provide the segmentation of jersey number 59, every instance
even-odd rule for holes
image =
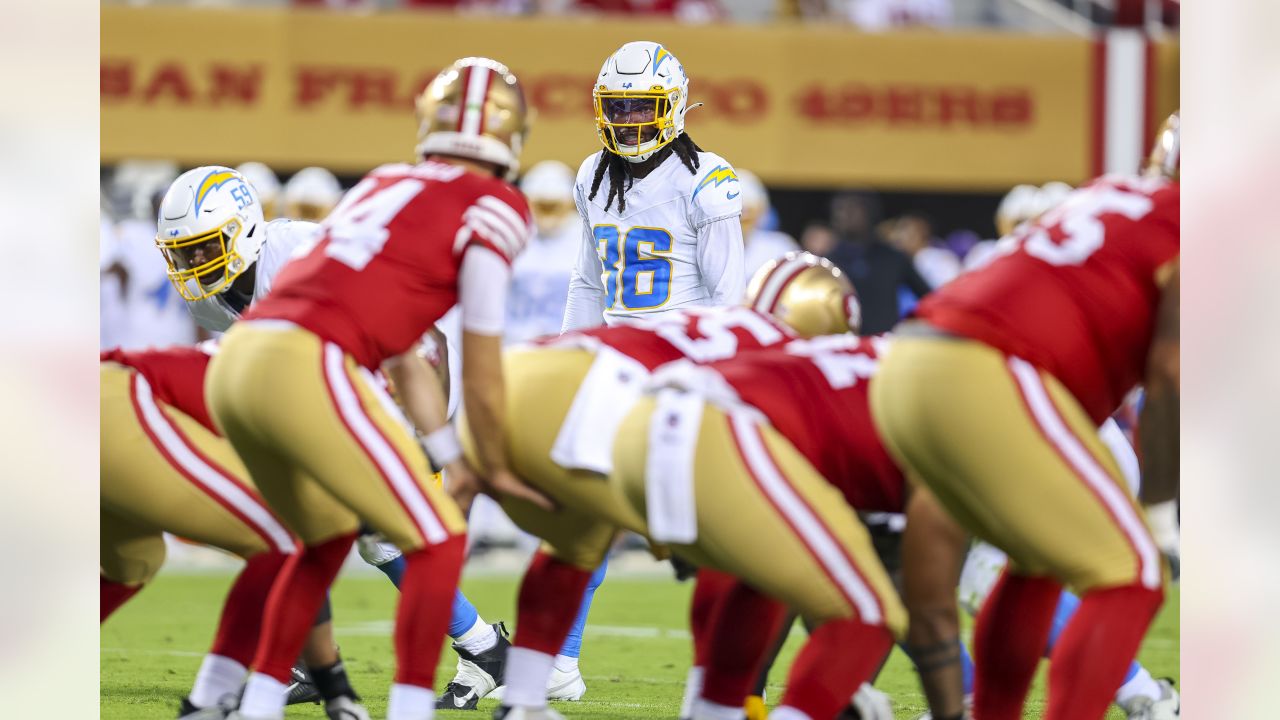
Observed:
[[[608,309],[614,309],[620,299],[622,308],[633,310],[658,308],[668,301],[673,268],[670,260],[661,256],[671,253],[673,242],[672,235],[664,229],[651,227],[635,227],[622,234],[615,225],[598,225],[593,227],[593,233],[602,257]]]

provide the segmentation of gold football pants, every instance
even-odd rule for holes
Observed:
[[[1098,436],[1097,428],[1068,390],[1047,372],[976,341],[945,337],[899,337],[881,363],[870,392],[874,420],[891,454],[930,488],[946,508],[969,531],[1006,551],[1017,573],[1054,576],[1078,591],[1140,582],[1148,588],[1161,587],[1163,563],[1140,508],[1130,493],[1117,463]]]
[[[166,553],[162,533],[166,531],[189,540],[217,547],[246,558],[268,550],[290,553],[296,548],[294,539],[250,484],[248,474],[228,443],[185,414],[153,397],[148,382],[130,367],[107,361],[100,365],[100,513],[100,569],[108,579],[135,587],[150,580],[163,562]]]
[[[357,530],[362,519],[405,553],[465,532],[465,522],[455,503],[433,482],[428,460],[391,400],[373,376],[336,345],[292,324],[273,321],[238,322],[225,336],[207,371],[206,392],[213,416],[245,464],[265,499],[305,543],[311,546]]]
[[[502,356],[506,391],[507,455],[512,473],[553,499],[560,508],[551,514],[526,501],[507,498],[500,500],[504,510],[519,527],[545,541],[547,551],[559,560],[587,570],[594,570],[603,560],[619,528],[643,531],[642,521],[620,500],[603,475],[583,470],[567,470],[551,460],[551,450],[576,395],[595,357],[590,351],[556,347],[509,351]],[[469,460],[477,467],[474,441],[465,417],[458,423],[461,439]]]
[[[707,405],[703,409],[694,458],[694,472],[697,539],[690,545],[672,545],[673,550],[695,563],[734,575],[763,593],[781,601],[815,623],[856,616],[865,623],[883,625],[899,636],[905,631],[906,613],[889,577],[878,558],[867,530],[839,491],[825,480],[790,442],[769,425]],[[653,397],[645,397],[624,421],[615,446],[615,472],[611,478],[639,517],[646,517],[646,470],[651,420],[657,406]]]

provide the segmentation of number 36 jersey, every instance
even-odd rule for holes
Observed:
[[[1179,184],[1159,179],[1104,177],[1072,193],[1062,204],[1001,240],[997,247],[998,258],[981,269],[957,279],[922,300],[914,315],[941,329],[978,340],[1041,367],[1062,382],[1098,424],[1110,415],[1144,374],[1162,287],[1176,266],[1180,254]]]
[[[714,153],[699,152],[699,170],[691,174],[677,155],[671,152],[654,170],[625,189],[626,208],[620,211],[618,198],[610,199],[610,181],[607,171],[594,198],[589,198],[600,154],[591,155],[581,166],[575,186],[575,202],[584,222],[583,244],[571,281],[564,330],[583,329],[628,318],[650,317],[681,307],[738,304],[745,286],[741,229],[741,186],[733,167]]]
[[[428,161],[412,166],[401,164],[380,166],[349,191],[321,225],[318,245],[308,254],[288,264],[276,278],[274,290],[245,313],[245,319],[286,319],[343,348],[365,367],[377,368],[383,360],[405,351],[459,301],[459,271],[468,252],[479,248],[498,256],[494,266],[507,271],[492,278],[493,284],[506,286],[512,261],[524,246],[531,232],[531,218],[524,198],[511,184],[452,165]]]

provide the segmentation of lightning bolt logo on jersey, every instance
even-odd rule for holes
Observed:
[[[627,192],[626,210],[620,213],[616,202],[606,211],[609,179],[605,178],[593,201],[588,198],[599,154],[590,156],[579,170],[575,191],[577,204],[595,243],[605,295],[604,320],[611,325],[623,318],[646,317],[674,309],[715,304],[699,270],[699,229],[711,222],[740,215],[739,180],[731,165],[714,153],[700,152],[699,172],[691,175],[674,153],[644,178],[635,181]]]

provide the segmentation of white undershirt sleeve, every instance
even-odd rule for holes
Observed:
[[[741,302],[745,293],[744,245],[739,217],[734,215],[707,223],[698,229],[698,266],[704,285],[710,294],[713,305],[735,305]]]
[[[565,314],[561,332],[598,327],[604,323],[605,297],[605,289],[602,278],[603,274],[603,267],[596,249],[596,242],[589,226],[583,223],[583,237],[577,261],[570,278]]]
[[[495,252],[481,245],[472,245],[465,251],[459,271],[458,292],[462,326],[465,331],[488,336],[501,336],[505,321],[505,307],[511,273],[510,265]]]

